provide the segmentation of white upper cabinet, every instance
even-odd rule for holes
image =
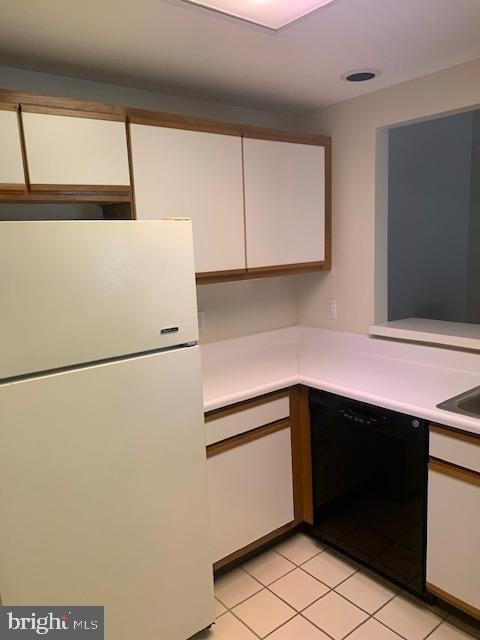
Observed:
[[[25,189],[25,184],[24,171],[23,166],[18,118],[15,108],[4,109],[0,105],[0,189]]]
[[[22,112],[30,183],[33,191],[37,185],[50,185],[54,187],[65,185],[73,186],[78,185],[128,187],[130,183],[125,122],[119,121],[29,112],[28,108]]]
[[[251,269],[321,262],[325,260],[325,147],[279,141],[244,138],[244,166],[247,266]]]
[[[138,124],[131,124],[132,161],[137,217],[143,219],[174,217],[191,217],[193,222],[193,227],[196,273],[205,273],[245,269],[245,241],[243,199],[241,138],[236,136]]]

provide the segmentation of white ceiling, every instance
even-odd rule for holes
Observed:
[[[178,0],[87,0],[72,2],[65,0],[0,0],[0,60],[2,64],[103,81],[244,106],[276,110],[314,108],[349,98],[480,57],[480,0],[337,0],[276,33]],[[364,84],[351,84],[338,79],[345,71],[360,68],[382,69],[381,77]]]

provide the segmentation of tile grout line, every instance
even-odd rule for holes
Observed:
[[[295,565],[294,568],[267,585],[263,585],[254,575],[249,573],[241,564],[239,569],[241,569],[259,584],[263,587],[261,589],[247,598],[237,603],[231,608],[224,612],[223,615],[228,611],[258,637],[258,634],[251,629],[232,609],[242,604],[262,591],[266,590],[279,599],[296,613],[293,616],[270,632],[267,637],[285,625],[298,615],[305,619],[316,628],[333,640],[335,640],[331,635],[327,633],[316,624],[304,616],[302,612],[333,591],[336,587],[330,587],[311,574],[302,567],[304,565],[315,558],[328,549],[327,546],[316,554],[299,565],[295,563],[278,552],[274,549],[271,549],[280,556]],[[269,587],[297,569],[299,569],[322,585],[327,587],[328,591],[308,605],[302,610],[298,611],[279,595],[272,591]],[[354,575],[359,572],[359,568],[335,586],[337,587]],[[225,607],[226,605],[218,599]]]
[[[300,566],[311,560],[330,548],[326,545],[323,545],[323,543],[317,543],[320,545],[324,547],[324,548],[320,550],[302,563],[298,564],[276,549],[275,548],[271,549],[284,558],[288,560],[294,564],[299,567]]]
[[[296,565],[295,569],[298,569],[328,589],[323,595],[313,601],[301,610],[297,610],[280,596],[271,590],[269,587],[274,584],[293,571],[293,570],[264,587],[267,590],[277,597],[290,607],[295,610],[297,616],[301,617],[317,629],[333,640],[336,639],[328,633],[314,622],[302,614],[310,607],[333,591],[334,589],[317,578],[304,569],[303,566],[326,551],[329,547],[325,547],[324,549],[302,563]],[[338,586],[358,572],[357,570],[336,586]],[[273,633],[286,624],[293,618],[286,622],[271,633]],[[292,562],[289,558],[285,558],[291,562]]]
[[[426,640],[446,621],[442,619],[438,625],[433,628],[435,629],[433,629],[425,636],[423,640]]]
[[[216,594],[214,598],[218,599],[221,604],[226,607],[228,611],[245,602],[260,592],[266,587],[256,579],[244,569],[240,566],[235,568],[241,570],[245,573],[256,582],[261,587],[257,591],[251,594],[242,600],[241,600],[230,607],[228,607]]]
[[[294,568],[267,585],[263,585],[263,589],[267,591],[280,600],[295,612],[293,616],[267,634],[264,638],[267,638],[287,624],[297,616],[300,616],[312,624],[319,630],[325,633],[322,629],[300,614],[302,613],[296,609],[289,603],[280,596],[271,590],[269,587],[295,571],[299,569],[318,582],[329,589],[324,595],[324,596],[332,590],[329,586],[325,584],[307,572],[299,565],[274,550],[279,555],[295,565]],[[305,564],[325,551],[327,549],[324,549],[313,556],[302,564]],[[304,610],[309,606],[323,597],[322,596],[303,609]],[[244,569],[246,573],[255,579],[255,577],[246,570]],[[330,639],[335,640],[331,635],[327,634]],[[250,597],[253,597],[257,594],[254,594]]]
[[[286,604],[295,613],[290,618],[267,634],[266,638],[277,631],[283,626],[287,624],[295,617],[302,614],[298,611],[282,598],[269,589],[269,586],[280,580],[297,569],[301,569],[305,573],[329,589],[328,594],[332,589],[316,578],[301,568],[301,566],[293,562],[273,549],[272,550],[283,558],[295,565],[294,568],[267,585],[263,585],[255,576],[251,574],[241,564],[238,568],[242,570],[250,577],[258,583],[263,588],[229,608],[216,596],[216,598],[226,609],[215,621],[227,613],[230,613],[258,638],[263,639],[252,629],[234,612],[234,608],[244,603],[251,598],[252,598],[263,590],[266,590]],[[325,548],[304,562],[303,565],[322,553],[327,549]],[[314,626],[323,632],[320,628],[315,625]],[[330,638],[332,637],[328,634],[327,634]],[[302,617],[307,620],[303,615]]]
[[[316,558],[329,548],[325,548],[299,565],[280,553],[273,549],[273,551],[293,564],[295,564],[295,567],[267,585],[263,585],[254,575],[249,573],[248,570],[240,566],[241,569],[257,582],[262,585],[263,588],[237,604],[229,611],[238,619],[250,630],[258,636],[245,622],[238,617],[232,609],[252,598],[263,590],[266,590],[279,599],[296,613],[293,616],[279,626],[272,630],[265,638],[266,638],[290,622],[294,617],[299,616],[303,618],[313,626],[333,640],[336,640],[323,629],[303,615],[304,611],[332,592],[341,597],[371,617],[369,613],[365,611],[336,592],[335,589],[361,570],[357,569],[334,587],[329,586],[311,574],[303,568],[303,565]],[[271,590],[270,586],[274,584],[297,569],[299,569],[329,590],[301,610],[297,610],[289,603],[280,596]],[[359,626],[365,623],[368,619],[363,622]]]
[[[283,626],[292,620],[298,614],[297,610],[283,600],[284,599],[279,598],[283,602],[289,606],[289,607],[294,613],[290,618],[281,624],[277,627],[275,627],[272,631],[268,632],[267,636],[261,636],[256,632],[248,626],[248,624],[237,615],[232,609],[227,610],[236,618],[256,636],[262,640],[277,631]],[[245,602],[256,595],[264,591],[268,591],[277,597],[278,597],[266,587],[264,586],[261,590],[234,606],[234,608]]]
[[[358,604],[348,598],[342,594],[336,591],[336,587],[331,590],[337,595],[356,607],[365,613],[370,617],[374,617],[382,608],[390,603],[397,595],[396,593],[377,609],[372,613],[363,608]],[[338,586],[343,583],[340,583]]]
[[[258,634],[251,628],[242,620],[237,616],[233,610],[229,610],[229,613],[236,619],[252,633],[253,633],[255,637],[259,638],[259,640],[262,640],[262,637]]]
[[[281,576],[266,585],[261,582],[252,574],[240,564],[240,568],[261,587],[258,591],[229,608],[215,595],[217,599],[226,609],[216,620],[229,612],[259,640],[267,639],[280,629],[288,624],[296,617],[301,617],[332,640],[337,640],[315,623],[304,615],[305,611],[332,592],[369,616],[340,639],[345,640],[357,630],[372,619],[376,622],[396,635],[401,639],[408,640],[403,635],[375,617],[378,613],[398,596],[404,597],[414,604],[423,608],[439,618],[439,622],[422,640],[427,640],[450,616],[449,612],[439,611],[434,611],[425,603],[416,599],[414,595],[406,592],[400,588],[394,587],[393,595],[377,609],[372,613],[367,611],[338,591],[335,590],[355,575],[361,573],[362,567],[360,566],[350,575],[333,587],[331,587],[304,569],[304,565],[331,548],[326,547],[311,557],[299,564],[295,562],[275,549],[271,550],[284,559],[290,562],[294,567]],[[246,623],[232,610],[263,591],[267,591],[286,605],[294,612],[292,616],[265,636],[261,636],[247,625]],[[269,588],[297,569],[300,570],[320,584],[329,590],[302,609],[298,610],[283,598]],[[366,573],[367,577],[374,579],[377,576]],[[452,622],[453,626],[461,631],[461,628]],[[337,555],[343,560],[341,555],[331,551]],[[385,585],[385,580],[379,579]],[[469,632],[464,632],[469,636]]]

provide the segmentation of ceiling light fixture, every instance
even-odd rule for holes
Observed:
[[[185,2],[218,12],[274,30],[278,30],[319,8],[334,2],[334,0],[182,0]]]
[[[377,77],[381,74],[381,70],[367,69],[362,69],[358,70],[353,70],[342,74],[341,79],[345,81],[352,82],[363,82],[371,80]]]

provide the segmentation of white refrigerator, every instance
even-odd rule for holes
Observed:
[[[209,535],[205,447],[191,222],[180,220],[153,221],[0,222],[0,593],[3,605],[104,605],[106,640],[185,640],[214,621],[213,586]]]

